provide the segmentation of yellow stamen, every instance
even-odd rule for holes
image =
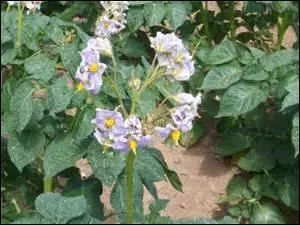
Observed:
[[[132,150],[134,154],[136,154],[137,144],[136,140],[132,139],[133,140],[130,140],[128,144],[130,149],[131,150]]]
[[[84,85],[81,81],[77,86],[77,91],[80,91],[84,90]]]
[[[110,129],[111,128],[115,125],[115,120],[112,118],[108,118],[107,120],[106,118],[105,125],[106,127]]]
[[[98,71],[98,64],[91,64],[88,69],[89,72],[94,72],[94,73]]]
[[[108,29],[110,25],[110,23],[108,22],[103,22],[105,28]]]
[[[172,130],[171,136],[173,141],[178,142],[179,138],[180,138],[181,132],[178,130],[174,130],[173,132]]]

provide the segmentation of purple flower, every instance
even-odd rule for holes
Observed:
[[[125,120],[125,127],[130,135],[142,135],[142,125],[140,121],[137,116],[133,115],[130,116],[130,117]]]
[[[102,132],[98,129],[96,127],[94,134],[94,136],[101,145],[102,143],[102,145],[111,147],[113,142],[108,135],[108,133]]]
[[[175,108],[171,115],[172,118],[174,123],[175,123],[179,130],[183,131],[181,132],[186,132],[192,129],[193,124],[192,123],[192,122],[195,117],[197,112],[191,106],[187,105],[185,105]]]
[[[97,128],[102,132],[107,133],[107,135],[110,139],[114,139],[115,138],[126,134],[126,130],[124,126],[124,122],[121,113],[118,112],[105,110],[97,108],[96,119],[92,120],[92,123],[96,124]]]
[[[197,109],[197,107],[200,103],[201,105],[201,93],[198,93],[196,97],[188,93],[177,93],[173,98],[177,104],[182,105],[190,105],[195,109]]]
[[[109,17],[105,15],[104,15],[97,20],[96,25],[95,35],[97,36],[104,37],[109,37],[113,34],[120,32],[120,30],[124,29],[125,27],[124,25],[115,20],[107,18]]]
[[[88,40],[87,44],[88,48],[89,48],[99,53],[107,56],[111,56],[112,54],[112,47],[110,41],[106,38],[102,38],[98,37],[96,38],[92,38]]]
[[[193,75],[194,71],[194,61],[186,61],[183,63],[178,63],[170,64],[169,68],[168,66],[167,69],[167,74],[172,76],[175,79],[179,81],[184,81],[189,80],[189,78]]]
[[[104,64],[99,62],[100,58],[99,53],[96,52],[89,48],[85,48],[81,53],[82,62],[80,64],[76,72],[75,77],[78,80],[83,84],[85,89],[90,91],[95,94],[98,94],[102,85],[102,76],[107,66]]]
[[[159,136],[161,136],[163,138],[167,138],[171,137],[171,138],[177,145],[181,135],[181,131],[177,128],[170,124],[167,124],[166,127],[156,127],[155,129]]]
[[[172,48],[177,45],[182,44],[182,41],[174,34],[176,33],[166,34],[162,34],[161,32],[157,32],[157,34],[155,38],[150,37],[151,46],[158,54],[170,51],[171,49]]]
[[[132,151],[135,153],[136,153],[137,148],[146,146],[150,143],[151,139],[151,137],[150,135],[142,136],[138,136],[132,135],[128,137],[121,137],[115,140],[114,144],[112,146],[114,149],[119,150],[123,152],[127,152]]]

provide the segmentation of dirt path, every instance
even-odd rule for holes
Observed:
[[[210,218],[224,216],[224,211],[217,203],[220,196],[225,193],[226,187],[236,170],[235,168],[225,164],[222,160],[216,158],[212,151],[213,145],[216,141],[213,136],[207,135],[195,146],[188,150],[181,147],[170,149],[161,143],[156,143],[155,147],[161,150],[169,167],[177,172],[183,184],[183,189],[184,193],[179,192],[172,188],[170,184],[166,182],[161,182],[157,183],[158,194],[160,198],[170,200],[167,208],[162,214],[178,219],[181,218],[186,218],[205,217]],[[110,189],[106,187],[101,199],[107,208],[107,212],[112,210],[109,200]],[[144,195],[144,203],[145,211],[147,212],[148,206],[153,199],[149,193],[145,190]],[[110,218],[106,223],[114,222],[114,218]]]

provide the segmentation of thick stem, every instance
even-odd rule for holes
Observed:
[[[45,176],[44,179],[44,192],[52,192],[52,183],[53,177],[49,176]]]
[[[132,224],[133,222],[133,168],[134,170],[133,165],[135,157],[135,155],[132,151],[128,154],[127,158],[126,167],[126,177],[127,195],[127,222],[128,224]]]
[[[286,11],[283,16],[284,17],[278,17],[278,29],[277,38],[276,49],[279,50],[280,50],[284,36],[285,33],[288,27],[288,15]]]

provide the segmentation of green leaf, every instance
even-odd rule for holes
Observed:
[[[13,48],[14,49],[8,49],[3,53],[5,54],[1,54],[1,65],[4,65],[11,64],[17,55],[17,49]]]
[[[10,140],[8,142],[8,153],[12,161],[20,171],[27,165],[31,163],[38,155],[43,149],[44,145],[46,144],[46,140],[43,134],[36,127],[35,130],[24,130],[21,134],[21,135],[14,134]]]
[[[168,199],[158,199],[156,200],[150,204],[149,208],[152,213],[159,213],[160,211],[165,209],[166,208],[169,201]]]
[[[293,125],[293,126],[291,134],[291,139],[295,148],[295,157],[297,157],[299,153],[299,112],[298,112],[294,115],[292,123]]]
[[[244,135],[240,132],[232,132],[225,134],[221,139],[219,143],[217,144],[215,152],[223,156],[233,155],[234,154],[242,151],[250,147],[251,145],[251,141],[249,137]]]
[[[136,155],[136,160],[135,158],[134,165],[135,171],[143,183],[151,183],[160,181],[165,180],[164,172],[164,168],[163,167],[152,155],[149,151],[154,151],[151,149],[146,148],[144,149],[139,149]]]
[[[261,194],[260,195],[272,198],[276,200],[278,199],[276,189],[276,187],[271,177],[265,174],[256,174],[249,182],[249,187],[254,191],[257,193]]]
[[[193,123],[193,126],[192,130],[187,132],[183,133],[182,134],[179,141],[181,145],[182,145],[185,147],[189,147],[197,143],[198,140],[204,135],[205,131],[205,129],[201,121],[200,120],[198,121]]]
[[[282,215],[280,211],[273,203],[269,202],[266,202],[262,203],[257,203],[257,204],[253,206],[253,211],[251,219],[251,223],[256,224],[283,224],[285,223]]]
[[[143,25],[144,21],[144,16],[142,7],[130,7],[130,9],[128,11],[126,18],[128,27],[131,32],[135,32],[137,30]]]
[[[46,26],[44,30],[46,34],[47,34],[50,39],[58,45],[62,45],[64,42],[64,34],[62,29],[52,20],[51,20],[50,24]]]
[[[265,70],[270,72],[274,70],[277,67],[283,66],[294,63],[298,61],[299,61],[299,52],[293,49],[289,49],[287,50],[280,50],[270,55],[263,56],[260,60],[261,65],[263,65]]]
[[[110,186],[115,182],[125,166],[124,158],[119,154],[114,155],[109,152],[102,153],[102,147],[97,141],[93,141],[90,145],[88,149],[88,154],[87,158],[92,168],[94,175],[101,180],[101,182],[105,185]]]
[[[29,82],[24,82],[17,87],[15,92],[11,99],[10,104],[10,111],[13,115],[17,121],[17,131],[20,132],[24,129],[29,122],[33,114],[33,105],[32,94],[34,90],[33,85]]]
[[[51,220],[53,223],[58,224],[65,224],[74,218],[83,215],[86,209],[86,202],[83,196],[70,198],[62,197],[60,194],[56,193],[45,193],[40,195],[36,198],[35,204],[36,208],[36,209],[39,213],[47,219]]]
[[[85,107],[81,113],[83,115],[80,119],[77,130],[76,129],[75,137],[77,140],[81,140],[85,138],[90,135],[93,131],[94,130],[94,126],[91,122],[91,120],[95,118],[96,112],[93,108],[89,107],[86,108]]]
[[[283,178],[278,184],[278,195],[282,202],[287,206],[292,208],[296,210],[299,210],[299,173],[298,175],[297,173],[292,176],[290,175]]]
[[[63,46],[59,48],[59,53],[63,64],[66,69],[68,69],[70,73],[74,76],[81,61],[80,55],[79,55],[76,42],[71,42],[73,43],[69,44]]]
[[[222,97],[220,105],[219,113],[217,117],[231,116],[235,116],[243,114],[248,112],[252,110],[260,104],[260,103],[265,101],[267,97],[265,93],[256,85],[244,83],[240,82],[240,83],[235,84],[232,86],[227,90],[226,91]]]
[[[74,166],[76,162],[77,161],[82,158],[82,157],[86,152],[87,151],[83,148],[79,148],[81,147],[69,136],[64,136],[66,137],[58,138],[54,139],[47,148],[44,157],[44,168],[46,176],[54,176],[59,172],[67,168]]]
[[[272,142],[271,140],[265,139],[258,139],[256,143],[255,144],[255,148],[251,149],[248,153],[239,160],[238,165],[241,168],[247,171],[252,171],[259,172],[263,170],[268,170],[273,169],[276,163],[276,159],[275,156],[273,152],[274,148],[276,148],[276,142]]]
[[[137,113],[141,118],[145,118],[147,114],[149,114],[155,109],[156,105],[156,99],[158,99],[157,91],[154,90],[149,88],[148,90],[147,88],[139,98],[139,100],[137,103]]]
[[[254,64],[245,68],[242,78],[245,80],[254,81],[260,81],[268,79],[269,76],[267,72],[265,72],[261,64]]]
[[[240,78],[242,74],[242,70],[239,64],[236,61],[232,62],[232,63],[214,67],[208,72],[204,79],[201,89],[206,90],[211,90],[224,89],[237,82]]]
[[[12,40],[12,36],[8,30],[4,28],[1,28],[1,44],[2,44],[11,40]]]
[[[88,214],[87,213],[83,215],[83,216],[72,219],[68,224],[103,224],[103,222],[97,219],[92,217]]]
[[[47,82],[55,75],[56,69],[55,70],[56,62],[53,60],[49,59],[47,55],[43,53],[40,53],[36,55],[30,57],[25,60],[24,67],[26,72],[32,75],[33,78],[43,80],[41,81]]]
[[[103,83],[101,91],[102,91],[106,94],[112,97],[117,98],[118,98],[114,89],[112,86],[111,82],[110,82],[108,77],[103,77]],[[128,96],[126,92],[126,86],[128,81],[127,79],[121,76],[116,80],[116,84],[117,88],[119,91],[122,98],[123,99],[128,99]]]
[[[285,87],[285,88],[289,93],[284,99],[282,103],[281,110],[282,110],[290,106],[292,106],[299,103],[299,80],[298,78],[295,80],[293,80],[288,83]]]
[[[53,224],[53,222],[52,221],[41,216],[41,215],[37,213],[35,214],[34,214],[29,217],[25,217],[15,221],[12,223],[10,224]]]
[[[231,180],[226,189],[227,195],[236,199],[242,199],[243,197],[243,193],[247,188],[247,184],[246,180],[239,176],[234,176]]]
[[[120,219],[121,223],[126,221],[127,211],[126,212],[127,206],[126,176],[125,173],[121,173],[123,174],[119,175],[118,179],[113,188],[110,197],[110,202],[113,207],[118,215]],[[137,174],[134,171],[133,178],[133,215],[134,221],[132,222],[137,222],[143,219],[141,217],[143,214],[143,186],[141,181]]]
[[[138,58],[143,56],[147,56],[148,54],[145,46],[144,43],[135,38],[129,38],[124,45],[120,50],[120,52],[127,56],[132,57]]]
[[[207,59],[207,63],[210,64],[216,65],[225,63],[230,61],[237,57],[237,53],[234,45],[233,42],[227,39],[225,39],[215,48],[210,52]]]
[[[68,182],[62,194],[65,197],[72,197],[79,196],[83,195],[83,196],[86,200],[87,206],[87,210],[85,215],[81,219],[82,221],[91,220],[103,220],[104,218],[103,204],[101,202],[99,196],[103,193],[102,184],[97,178],[92,178],[90,177],[84,180],[82,180],[78,173],[78,176],[68,181]]]
[[[70,102],[74,93],[72,89],[68,87],[67,82],[68,84],[68,77],[64,76],[60,78],[55,80],[53,84],[49,86],[48,93],[48,104],[52,114],[60,112],[66,109]]]
[[[169,21],[174,31],[184,23],[187,18],[187,17],[190,12],[188,9],[188,6],[185,4],[190,4],[190,2],[186,2],[178,1],[179,2],[174,1],[168,3],[166,11],[166,17],[168,21]]]
[[[144,16],[146,21],[146,23],[149,27],[157,25],[160,25],[161,22],[165,16],[166,12],[166,8],[164,3],[162,2],[150,2],[152,3],[145,4],[143,11]]]

